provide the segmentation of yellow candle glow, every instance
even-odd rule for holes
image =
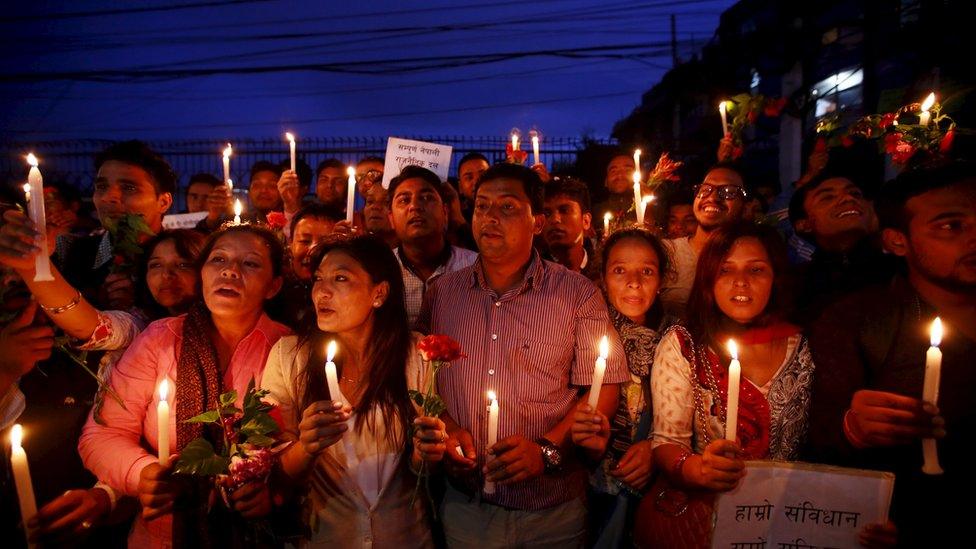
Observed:
[[[936,97],[933,91],[924,100],[921,105],[920,119],[919,124],[926,127],[930,122],[931,115],[929,111],[935,104]]]
[[[230,158],[232,154],[233,149],[230,143],[228,143],[226,148],[223,151],[223,164],[224,180],[226,184],[230,184]]]
[[[719,110],[721,118],[723,130],[723,136],[729,136],[729,131],[727,117],[727,111],[728,107],[727,102],[724,100],[719,103]]]
[[[607,360],[609,353],[609,342],[607,336],[603,336],[598,346],[599,354],[596,360],[593,378],[588,399],[588,405],[595,410],[598,404],[607,365]]]
[[[336,366],[333,361],[336,354],[337,348],[337,343],[333,340],[327,344],[327,361],[325,367],[327,382],[330,393],[331,399],[336,402],[344,403],[339,385]]]
[[[511,141],[513,152],[519,150],[519,138],[518,134],[512,132],[511,137]]]
[[[641,182],[641,176],[639,171],[635,171],[633,175],[634,206],[638,225],[643,225],[643,220],[642,195],[640,180]]]
[[[234,225],[240,225],[241,221],[242,205],[239,199],[235,199],[234,208],[235,217],[234,218]]]
[[[346,209],[346,221],[352,225],[355,205],[356,177],[355,167],[347,167],[348,183]]]
[[[640,172],[641,166],[640,161],[642,152],[641,149],[637,148],[639,149],[635,149],[634,155],[634,159],[635,169]]]
[[[20,507],[21,517],[25,527],[25,532],[29,537],[30,533],[26,527],[27,522],[37,514],[36,502],[27,457],[22,445],[23,432],[21,424],[15,424],[10,430],[11,456],[11,466]],[[34,548],[35,544],[28,542],[29,547]]]
[[[25,183],[22,188],[25,194],[25,199],[28,204],[31,200],[31,193],[30,189],[31,187],[29,183]]]
[[[30,191],[28,207],[29,215],[37,230],[43,233],[47,226],[43,190],[43,179],[38,166],[38,160],[34,154],[27,154],[27,161],[30,166],[28,177],[28,183]],[[34,241],[41,252],[35,256],[35,270],[34,281],[54,281],[51,273],[47,238],[41,236]]]
[[[296,145],[295,136],[290,132],[286,132],[285,137],[289,141],[290,155],[290,163],[292,171],[296,171]]]
[[[497,396],[494,391],[488,390],[487,395],[489,402],[488,417],[487,440],[486,448],[491,448],[497,443],[499,418],[499,406]],[[488,494],[494,493],[495,487],[493,482],[486,481],[484,487],[484,492]]]
[[[936,317],[930,328],[930,347],[926,354],[926,360],[924,373],[923,392],[922,400],[933,405],[937,406],[941,372],[942,355],[940,347],[943,336],[943,326],[940,318]],[[934,438],[924,438],[923,443],[923,455],[924,461],[922,469],[925,474],[938,475],[944,472],[939,463],[936,441]]]
[[[540,153],[539,138],[537,134],[533,134],[531,138],[532,142],[534,158],[534,165],[540,163]]]
[[[741,367],[737,354],[737,346],[735,340],[729,339],[727,343],[728,350],[732,358],[729,368],[729,374],[726,412],[726,431],[725,438],[734,442],[736,439],[737,417],[740,387]]]
[[[163,379],[160,383],[158,388],[159,400],[157,408],[157,428],[158,432],[157,437],[158,456],[159,464],[166,468],[169,464],[170,453],[169,440],[169,422],[170,408],[167,400],[169,383],[167,379]]]

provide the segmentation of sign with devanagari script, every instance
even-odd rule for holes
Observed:
[[[384,188],[388,188],[392,179],[397,176],[404,167],[413,165],[428,169],[433,172],[443,181],[447,181],[453,147],[451,146],[398,138],[389,137],[385,158],[384,175],[382,183]]]
[[[715,525],[712,541],[712,549],[805,549],[852,548],[861,547],[856,538],[867,524],[886,522],[894,483],[894,474],[793,462],[748,461],[746,475],[736,490],[718,495],[715,506]]]
[[[162,225],[164,229],[192,229],[203,219],[207,217],[208,211],[181,214],[173,214],[165,215],[162,220]]]

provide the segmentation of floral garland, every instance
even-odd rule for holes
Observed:
[[[868,115],[853,123],[839,140],[843,147],[853,146],[855,138],[865,139],[877,139],[880,151],[890,155],[893,163],[903,169],[915,157],[930,159],[947,155],[951,150],[957,129],[955,121],[942,111],[942,105],[935,100],[928,111],[930,119],[927,124],[921,124],[920,116],[923,111],[921,103],[911,103],[892,112]]]
[[[738,160],[744,152],[744,145],[743,134],[746,128],[756,123],[760,115],[770,118],[775,118],[781,115],[787,103],[786,98],[769,98],[760,94],[754,95],[745,93],[736,95],[725,102],[728,107],[726,112],[732,115],[728,125],[728,135],[723,137],[723,141],[728,140],[730,147],[720,149],[720,161]]]

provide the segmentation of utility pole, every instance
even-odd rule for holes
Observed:
[[[677,67],[679,63],[678,53],[677,49],[676,26],[676,15],[671,13],[670,18],[671,42],[671,47],[673,62],[673,67]]]

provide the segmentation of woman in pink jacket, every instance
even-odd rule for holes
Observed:
[[[173,450],[177,453],[190,441],[205,432],[199,424],[188,424],[183,421],[217,406],[219,394],[234,389],[242,399],[250,380],[260,380],[271,347],[290,330],[265,316],[264,303],[281,288],[282,246],[271,231],[252,225],[238,225],[223,229],[209,237],[198,262],[203,303],[193,307],[187,314],[154,322],[131,344],[111,375],[110,384],[126,405],[123,409],[114,399],[105,399],[100,424],[90,417],[79,442],[79,451],[86,467],[120,494],[137,498],[142,508],[129,536],[130,547],[162,547],[205,542],[199,538],[216,530],[207,528],[206,515],[212,494],[200,484],[174,478],[171,468],[159,465],[156,453],[158,436],[156,409],[159,401],[158,386],[167,379],[171,387],[169,401],[172,410],[169,427]],[[267,515],[272,508],[267,484],[255,483],[235,491],[230,502],[234,510],[248,519]]]

